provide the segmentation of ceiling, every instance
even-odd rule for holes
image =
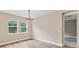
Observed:
[[[35,17],[34,18],[42,16],[47,15],[56,11],[57,10],[31,10],[31,17]],[[24,17],[28,16],[28,11],[26,10],[1,10],[1,12],[3,12],[15,15]]]

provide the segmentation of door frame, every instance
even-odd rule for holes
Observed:
[[[64,22],[64,16],[67,15],[79,14],[79,10],[75,10],[67,12],[62,12],[62,48],[64,45],[64,33],[65,35],[64,29],[65,31],[64,27],[65,23]],[[77,37],[78,37],[78,36],[77,35]]]

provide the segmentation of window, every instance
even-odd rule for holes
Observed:
[[[26,22],[20,22],[20,32],[23,33],[28,32],[28,23]]]
[[[16,34],[17,32],[17,21],[11,20],[9,20],[8,23],[8,33],[11,34]]]

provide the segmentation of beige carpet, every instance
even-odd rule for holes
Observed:
[[[33,39],[29,39],[31,40],[28,40],[20,42],[10,44],[3,46],[0,47],[2,48],[58,48],[58,46],[44,42],[37,40]]]

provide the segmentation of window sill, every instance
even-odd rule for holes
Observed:
[[[19,33],[24,34],[28,33],[30,32],[21,32]]]
[[[19,33],[8,33],[8,35],[17,35]]]

